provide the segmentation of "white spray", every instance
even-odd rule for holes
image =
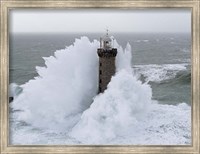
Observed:
[[[118,53],[116,59],[116,64],[117,72],[112,79],[104,93],[97,95],[98,81],[98,61],[97,50],[99,43],[96,39],[91,43],[87,37],[83,37],[75,40],[74,44],[62,50],[56,51],[53,57],[44,58],[46,67],[37,67],[38,77],[23,85],[23,91],[14,101],[11,105],[14,109],[24,110],[15,117],[20,121],[24,121],[30,124],[34,127],[48,129],[58,134],[63,131],[73,138],[67,143],[74,143],[74,140],[82,144],[108,144],[112,143],[121,144],[133,144],[158,143],[172,143],[167,137],[174,136],[173,143],[188,143],[190,140],[190,123],[189,116],[183,116],[190,113],[190,109],[186,104],[178,107],[165,105],[153,104],[151,99],[152,95],[151,87],[147,84],[143,84],[132,74],[131,63],[131,47],[128,43],[124,51],[115,40],[114,45],[117,49]],[[24,139],[20,140],[21,136],[20,132],[16,133],[12,132],[16,137],[11,141],[19,143],[26,144]],[[50,142],[42,132],[40,136],[49,143]],[[33,137],[30,142],[41,143]],[[176,116],[176,110],[180,110]],[[166,135],[162,137],[163,131]],[[177,119],[178,123],[174,123]],[[187,139],[185,136],[189,136]],[[30,137],[35,135],[30,135]]]

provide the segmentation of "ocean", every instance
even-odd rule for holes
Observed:
[[[115,47],[120,45],[123,49],[127,48],[127,42],[131,47],[130,52],[132,56],[130,67],[133,75],[137,80],[122,71],[110,85],[110,91],[96,98],[94,89],[96,85],[96,61],[92,59],[87,51],[87,46],[88,40],[80,39],[83,36],[87,36],[90,43],[94,40],[98,40],[102,34],[97,33],[81,34],[14,34],[10,35],[10,52],[9,81],[11,86],[10,95],[16,99],[10,106],[10,143],[13,144],[151,144],[191,144],[191,38],[190,34],[174,33],[153,34],[125,33],[120,33],[112,34],[116,40],[113,44]],[[133,89],[124,89],[127,94],[118,91],[121,97],[117,98],[125,104],[114,100],[115,105],[120,105],[120,109],[128,108],[123,112],[121,111],[111,114],[110,110],[114,107],[108,100],[112,99],[116,100],[112,87],[116,87],[116,85],[126,83],[127,79],[135,81],[131,84],[136,87],[139,92],[135,91],[136,96],[134,96]],[[63,85],[77,91],[76,99],[87,102],[83,105],[74,103],[74,97],[63,98],[62,92],[67,90],[63,88]],[[83,56],[77,56],[68,55],[73,61],[63,63],[60,59],[64,57],[65,48],[70,52],[76,49]],[[64,109],[71,110],[70,112],[63,110],[59,107],[52,105],[54,103],[63,106],[58,102],[71,102],[81,110],[76,110],[68,104]],[[109,112],[104,116],[112,119],[112,121],[103,121],[99,117],[106,107]],[[98,46],[98,42],[94,42],[88,47],[92,50],[91,54],[95,57],[96,53],[95,47]],[[77,69],[81,77],[71,76],[70,71],[72,72]],[[96,133],[92,134],[94,139],[87,139],[92,136],[86,132],[90,130],[96,129]],[[82,89],[74,88],[80,84],[83,89],[88,86],[88,90],[85,94]],[[52,102],[46,98],[50,95],[54,95],[56,101]],[[100,110],[102,104],[105,105],[100,112],[91,107],[96,105]],[[53,123],[47,128],[43,127],[40,123]],[[129,114],[125,114],[130,107],[134,108]],[[45,72],[42,68],[47,69],[51,69],[51,73]],[[75,77],[74,85],[71,85],[71,78]],[[94,71],[84,68],[91,65]],[[54,89],[53,93],[47,92],[49,88]],[[97,118],[91,119],[92,123],[87,122],[92,116]],[[110,128],[103,131],[100,129],[103,127]],[[150,100],[152,105],[144,104]],[[53,114],[61,112],[56,118]],[[61,120],[53,122],[55,118],[63,119]],[[60,129],[54,126],[62,127],[62,125],[68,125]],[[57,77],[58,75],[67,76],[64,78]],[[120,130],[116,130],[115,126],[120,126]],[[44,80],[44,87],[38,88],[43,84],[42,80]],[[87,85],[83,86],[82,83],[87,81]],[[83,60],[92,61],[91,64]],[[29,136],[30,140],[23,140]],[[134,101],[136,106],[131,106]],[[57,57],[53,52],[57,51]],[[67,70],[61,67],[69,67]],[[22,105],[18,105],[19,102],[23,102]],[[44,122],[42,118],[48,118]],[[101,135],[107,131],[107,135]],[[37,111],[39,108],[41,108],[41,112]],[[27,92],[31,93],[30,98]],[[102,102],[107,102],[107,106]],[[53,107],[48,109],[48,105]],[[145,113],[140,113],[145,109]],[[127,125],[123,122],[127,120]],[[133,131],[139,133],[129,133]],[[172,137],[167,139],[167,135]],[[87,53],[81,53],[81,50]],[[141,98],[146,96],[150,98]],[[52,114],[46,113],[51,111]],[[125,80],[123,76],[127,76]],[[100,101],[101,105],[97,105]],[[85,58],[86,54],[89,57]],[[120,121],[121,117],[124,120]],[[127,126],[126,129],[123,125]],[[66,66],[62,65],[66,63]]]

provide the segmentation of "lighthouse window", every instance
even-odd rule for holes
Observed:
[[[100,63],[100,66],[102,66],[102,63]]]
[[[101,79],[100,78],[99,83],[102,83]]]
[[[99,74],[102,74],[102,72],[103,71],[99,70]]]

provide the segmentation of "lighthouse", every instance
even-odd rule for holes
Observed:
[[[97,53],[99,57],[99,93],[105,92],[104,91],[107,87],[108,83],[110,82],[111,78],[115,73],[115,68],[116,70],[115,63],[115,58],[117,54],[117,49],[112,47],[112,40],[109,36],[108,33],[108,29],[107,32],[105,36],[101,38],[100,39],[100,48],[97,49]]]

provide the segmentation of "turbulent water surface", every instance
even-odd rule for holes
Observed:
[[[10,105],[10,143],[13,144],[148,144],[191,144],[191,89],[190,38],[189,34],[114,34],[116,40],[112,43],[118,50],[116,61],[117,72],[109,84],[107,89],[104,93],[97,95],[98,83],[98,62],[97,49],[99,46],[98,38],[100,34],[88,34],[87,37],[81,37],[81,34],[44,35],[16,34],[11,36],[10,52],[10,96],[14,96],[14,100]]]

